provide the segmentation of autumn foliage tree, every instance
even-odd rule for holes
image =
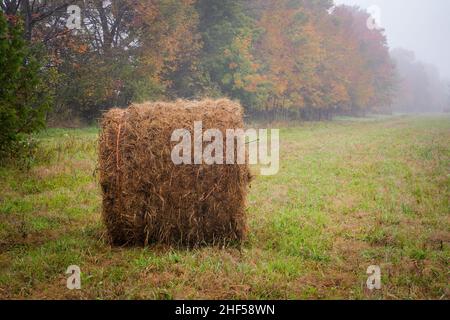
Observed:
[[[393,73],[393,65],[390,59],[385,37],[382,30],[369,30],[367,26],[368,14],[358,8],[342,6],[332,9],[331,1],[316,1],[310,2],[283,0],[261,0],[258,23],[264,32],[255,45],[255,53],[265,66],[264,74],[270,84],[269,96],[263,108],[270,112],[287,109],[303,118],[312,119],[330,118],[334,113],[343,112],[357,114],[370,111],[377,111],[389,105]]]
[[[24,40],[31,45],[42,43],[46,49],[45,68],[52,71],[56,79],[55,92],[54,115],[95,120],[102,111],[115,106],[125,106],[134,101],[225,96],[241,101],[249,115],[271,118],[278,117],[305,119],[330,119],[333,115],[345,113],[357,114],[388,111],[392,98],[394,71],[383,30],[367,28],[368,14],[356,7],[334,6],[332,0],[128,0],[114,1],[92,0],[56,1],[4,0],[0,2],[2,11],[21,18],[25,24]],[[67,29],[66,22],[68,17],[67,8],[69,4],[80,5],[82,17],[81,29]]]
[[[386,111],[390,104],[393,92],[395,68],[390,56],[385,35],[384,36],[383,30],[367,28],[367,23],[369,16],[366,12],[356,7],[341,6],[336,8],[333,14],[337,18],[342,30],[341,39],[346,41],[344,47],[348,49],[344,56],[348,62],[344,64],[349,67],[347,71],[347,79],[349,82],[348,90],[351,99],[349,108],[353,113],[357,113],[371,111]]]

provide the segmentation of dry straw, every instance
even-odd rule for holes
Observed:
[[[203,121],[203,130],[215,128],[221,130],[224,136],[227,129],[243,128],[242,109],[240,105],[226,99],[220,100],[188,101],[179,101],[172,103],[157,102],[134,105],[125,110],[113,109],[105,114],[102,121],[102,130],[99,143],[99,159],[100,181],[103,193],[103,217],[111,241],[116,245],[145,245],[155,243],[192,246],[220,244],[240,243],[244,238],[247,230],[245,210],[246,198],[250,177],[248,165],[174,165],[170,155],[177,142],[171,142],[171,137],[174,130],[183,128],[191,131],[193,137],[194,121]]]

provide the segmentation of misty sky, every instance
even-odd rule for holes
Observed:
[[[381,15],[381,26],[386,29],[386,34],[391,48],[402,47],[414,51],[418,59],[435,65],[439,70],[443,77],[450,79],[450,0],[335,0],[335,4],[340,4],[357,5],[366,9],[372,6],[379,6]]]

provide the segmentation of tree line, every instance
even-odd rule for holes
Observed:
[[[79,119],[92,122],[105,110],[147,100],[192,99],[226,96],[240,101],[249,116],[273,119],[280,116],[292,119],[319,120],[342,114],[362,115],[368,112],[390,112],[396,86],[395,65],[390,55],[384,30],[368,27],[369,14],[357,7],[334,6],[332,0],[112,0],[0,0],[0,64],[2,71],[0,78],[0,121],[4,127],[12,127],[0,134],[2,144],[43,125],[46,120]],[[80,8],[80,28],[69,28],[67,23],[72,13],[67,9],[74,4]]]

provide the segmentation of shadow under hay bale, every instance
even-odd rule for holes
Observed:
[[[224,245],[241,242],[245,237],[247,228],[245,211],[247,190],[250,179],[248,164],[242,165],[175,165],[171,158],[172,149],[179,142],[171,142],[172,132],[177,129],[188,129],[193,137],[194,121],[203,121],[203,130],[212,129],[219,129],[225,138],[226,129],[238,129],[244,127],[241,106],[226,99],[195,102],[189,101],[179,101],[172,103],[159,102],[134,105],[125,110],[113,109],[105,114],[102,121],[102,130],[99,142],[99,160],[100,182],[103,193],[103,217],[111,242],[116,245],[145,245],[154,243],[189,246],[214,245]]]

